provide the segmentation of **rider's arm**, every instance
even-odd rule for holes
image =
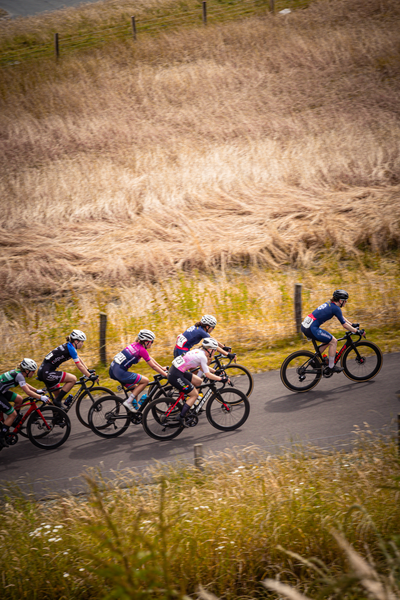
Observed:
[[[91,374],[86,367],[86,365],[82,362],[84,361],[79,360],[79,361],[75,363],[77,368],[81,371],[81,373],[85,375],[86,377],[90,377],[91,375]]]
[[[81,373],[87,377],[90,377],[91,375],[85,364],[81,358],[79,357],[75,348],[71,343],[68,343],[67,346],[71,357],[74,361],[76,365],[76,366],[81,372]]]
[[[150,359],[147,363],[151,368],[160,374],[166,377],[168,377],[168,375],[167,373],[154,359],[150,358]]]
[[[26,384],[21,386],[21,389],[30,397],[32,397],[39,400],[42,398],[43,394],[38,394],[35,388],[34,388],[27,383]]]
[[[343,328],[353,333],[357,333],[358,329],[354,328],[350,322],[346,319],[346,322],[342,324]]]

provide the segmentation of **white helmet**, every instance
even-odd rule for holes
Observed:
[[[24,358],[21,362],[20,365],[21,369],[29,371],[35,371],[37,370],[37,366],[36,362],[32,359],[28,358]]]
[[[72,341],[78,341],[78,342],[87,340],[86,339],[86,335],[80,330],[74,329],[69,336]]]
[[[144,329],[140,331],[137,337],[138,337],[139,341],[154,341],[155,339],[155,334],[151,331],[147,329]]]
[[[201,319],[200,323],[203,325],[207,325],[213,327],[213,328],[217,325],[217,321],[215,317],[211,315],[204,315]]]
[[[211,337],[209,338],[204,338],[202,341],[202,347],[206,349],[215,350],[218,348],[218,344],[217,340]]]

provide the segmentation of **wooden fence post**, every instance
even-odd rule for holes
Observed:
[[[99,340],[100,361],[103,365],[107,365],[106,344],[106,338],[107,318],[107,314],[103,312],[100,312],[100,317]]]
[[[196,468],[200,470],[204,470],[203,457],[203,445],[200,443],[196,443],[198,444],[194,444],[194,464]]]
[[[202,5],[202,14],[203,24],[206,25],[207,25],[207,5],[206,0],[203,0]]]
[[[54,47],[55,55],[58,60],[59,57],[59,35],[60,34],[56,33],[54,35]]]
[[[135,16],[132,16],[131,18],[132,28],[133,38],[135,42],[137,38],[136,26],[135,17]]]
[[[398,415],[398,436],[397,440],[398,444],[398,453],[400,457],[400,412]]]
[[[301,334],[302,312],[302,284],[295,284],[294,299],[294,313],[295,319],[296,333],[300,335]]]
[[[270,12],[275,13],[275,0],[270,0]]]

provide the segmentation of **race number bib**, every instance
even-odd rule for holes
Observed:
[[[314,320],[312,317],[308,316],[303,320],[302,325],[303,327],[307,329],[310,328],[310,327]]]
[[[176,342],[176,346],[181,349],[182,349],[187,341],[187,338],[182,334],[180,334],[177,338]]]
[[[172,365],[173,365],[177,368],[185,364],[185,361],[183,356],[179,356],[172,361]]]
[[[113,360],[118,364],[120,365],[121,364],[126,360],[126,356],[121,352],[115,356]]]

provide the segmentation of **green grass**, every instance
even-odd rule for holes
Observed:
[[[321,591],[321,575],[285,550],[323,562],[326,566],[325,579],[344,575],[347,569],[342,551],[332,536],[331,529],[340,530],[356,550],[374,562],[376,568],[387,572],[394,567],[386,564],[382,543],[394,553],[400,538],[400,507],[395,484],[400,472],[395,444],[374,436],[367,430],[360,432],[353,451],[327,453],[314,448],[299,448],[273,458],[252,447],[240,454],[227,453],[206,459],[204,472],[184,464],[149,468],[143,479],[134,473],[116,474],[114,480],[105,480],[96,471],[86,475],[91,492],[89,497],[59,497],[41,504],[25,497],[12,486],[3,493],[0,563],[4,600],[19,600],[23,598],[91,600],[102,598],[178,598],[184,594],[194,595],[199,584],[223,599],[270,597],[260,584],[263,579],[277,577],[311,595]],[[344,594],[319,596],[325,598],[365,599],[355,579]],[[398,581],[398,571],[391,580]]]
[[[54,34],[58,32],[61,56],[74,51],[98,47],[118,41],[132,41],[132,32],[131,17],[135,16],[138,39],[140,44],[140,37],[147,34],[158,35],[168,31],[202,26],[202,2],[198,0],[182,0],[178,2],[163,2],[133,5],[129,2],[116,3],[106,2],[75,8],[69,11],[57,11],[49,16],[45,15],[39,20],[35,17],[21,19],[4,29],[0,38],[0,65],[11,64],[15,67],[18,62],[33,59],[41,59],[54,57]],[[218,0],[207,4],[207,20],[209,25],[217,24],[261,14],[269,11],[269,0]],[[276,12],[285,8],[293,10],[306,8],[313,0],[277,0],[275,7]]]

